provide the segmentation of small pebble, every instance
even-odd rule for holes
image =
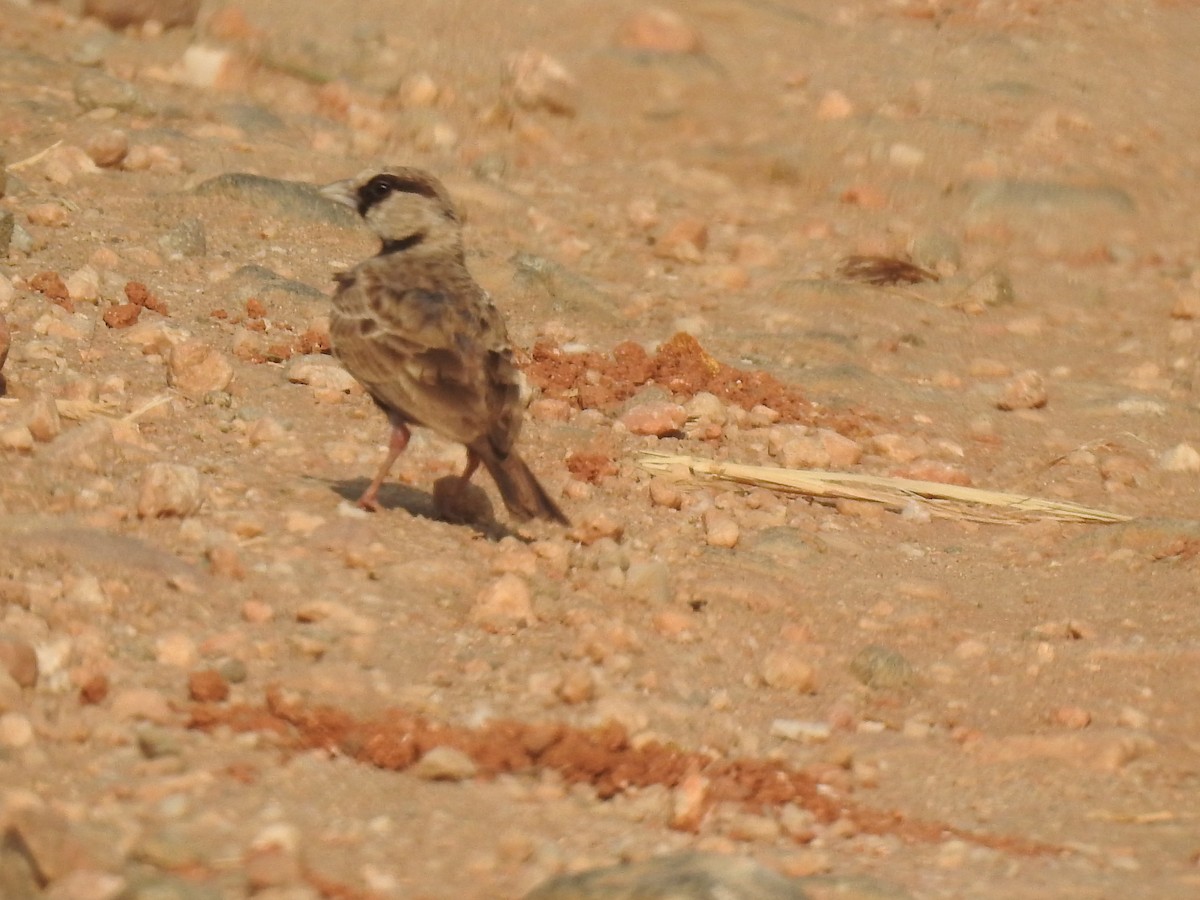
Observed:
[[[807,744],[822,743],[828,740],[832,733],[832,727],[829,722],[813,721],[804,721],[792,719],[774,719],[770,726],[769,732],[772,736]]]
[[[849,666],[851,674],[862,683],[872,688],[888,690],[909,688],[915,683],[916,676],[912,666],[901,654],[889,648],[878,645],[870,645],[855,655]]]
[[[709,546],[731,549],[737,545],[740,535],[740,530],[736,521],[729,515],[714,508],[705,511],[703,518],[706,536],[706,541]]]
[[[525,578],[512,573],[506,573],[483,590],[472,605],[469,615],[470,621],[492,633],[509,633],[536,623],[536,617],[533,610],[531,589]]]
[[[155,641],[155,658],[161,664],[179,668],[187,668],[195,664],[198,654],[195,641],[188,635],[178,632],[170,632],[159,637]]]
[[[1092,721],[1091,715],[1086,709],[1076,706],[1064,706],[1055,710],[1053,714],[1054,722],[1069,729],[1077,730],[1087,727]]]
[[[686,422],[689,415],[684,407],[675,403],[651,401],[634,406],[621,415],[618,421],[634,434],[662,437],[678,433]]]
[[[1179,293],[1170,313],[1173,318],[1188,320],[1200,319],[1200,291],[1193,289],[1186,289]]]
[[[406,75],[401,81],[396,92],[396,97],[404,108],[426,108],[433,107],[438,101],[441,91],[433,77],[428,72],[420,71]]]
[[[888,460],[900,463],[911,463],[928,454],[930,450],[928,443],[920,436],[889,433],[876,435],[869,439],[869,447],[872,452]]]
[[[112,128],[97,131],[88,137],[84,144],[85,151],[94,163],[101,168],[111,168],[119,166],[125,158],[129,149],[129,142],[128,135],[123,130]]]
[[[0,636],[0,668],[4,669],[21,688],[30,688],[36,685],[39,673],[39,666],[36,651],[32,645],[22,640],[12,637]]]
[[[188,687],[189,697],[196,702],[222,702],[228,698],[230,690],[229,685],[221,674],[212,668],[189,673],[188,680]]]
[[[826,121],[847,119],[855,113],[855,108],[845,94],[837,90],[832,90],[823,95],[816,108],[816,115],[817,119]]]
[[[123,111],[144,105],[137,87],[128,82],[96,69],[83,69],[77,74],[73,86],[75,100],[85,111],[105,107]]]
[[[5,427],[0,427],[0,450],[22,450],[26,451],[34,449],[34,434],[23,425],[12,425]]]
[[[237,54],[230,48],[194,44],[186,48],[177,68],[183,81],[190,85],[201,88],[236,88],[240,75],[240,67]]]
[[[26,216],[29,222],[34,225],[50,227],[65,227],[70,223],[71,217],[66,207],[59,202],[47,202],[34,204],[26,208]]]
[[[813,693],[816,689],[816,671],[807,658],[790,649],[782,649],[769,652],[764,656],[760,668],[760,674],[764,682],[770,687],[804,694]]]
[[[200,473],[192,466],[169,463],[153,463],[143,472],[137,503],[137,515],[142,518],[157,518],[170,516],[185,517],[193,514],[199,510],[203,501]]]
[[[224,391],[232,383],[234,372],[232,366],[226,355],[203,341],[196,339],[189,339],[172,346],[168,357],[167,378],[168,384],[194,399],[199,399],[209,392]]]
[[[1185,443],[1181,443],[1163,452],[1159,458],[1159,466],[1162,470],[1172,472],[1187,472],[1191,473],[1200,472],[1200,453],[1192,445]]]
[[[997,408],[1007,411],[1037,409],[1044,407],[1049,400],[1044,380],[1040,374],[1033,370],[1027,370],[1017,375],[1005,385],[996,404]]]
[[[669,567],[665,562],[658,560],[630,564],[626,572],[624,587],[628,596],[654,606],[659,606],[669,602],[672,595],[671,576]]]
[[[263,624],[271,621],[275,615],[273,607],[269,604],[263,601],[257,600],[247,600],[242,606],[241,614],[243,619],[249,623],[258,624]]]
[[[70,274],[64,281],[69,295],[72,300],[78,302],[96,302],[100,296],[100,274],[93,266],[86,264]]]
[[[651,7],[637,11],[625,19],[618,28],[615,39],[618,46],[628,50],[667,55],[698,54],[703,50],[703,43],[700,33],[675,12],[657,7]]]
[[[656,477],[651,479],[649,486],[649,494],[651,502],[657,506],[677,510],[682,507],[683,493],[678,483],[664,477]]]
[[[670,825],[672,829],[684,832],[698,832],[711,806],[709,799],[710,780],[695,771],[685,776],[676,788],[672,791]]]
[[[559,115],[573,115],[576,109],[577,82],[574,77],[561,62],[543,51],[530,49],[517,54],[510,58],[508,70],[509,84],[513,99],[517,105],[527,109],[543,109]]]
[[[607,538],[618,542],[624,533],[624,524],[606,509],[593,506],[573,514],[573,525],[569,533],[571,538],[585,545],[590,545]]]
[[[80,687],[80,699],[82,703],[89,705],[101,703],[107,698],[110,687],[109,679],[101,672],[88,677]]]
[[[289,363],[285,371],[286,378],[292,383],[308,385],[316,390],[325,390],[346,393],[359,393],[362,389],[351,374],[329,357],[317,354],[294,357]]]
[[[478,767],[472,758],[461,750],[447,746],[437,746],[427,752],[410,767],[409,771],[418,778],[429,781],[463,781],[474,777],[478,771]]]
[[[62,421],[59,415],[55,401],[49,394],[39,392],[25,409],[25,425],[35,440],[39,442],[46,443],[53,441],[62,431]]]
[[[704,258],[704,252],[708,244],[708,226],[704,220],[696,218],[688,218],[675,222],[655,243],[654,254],[659,257],[687,263],[701,263]]]

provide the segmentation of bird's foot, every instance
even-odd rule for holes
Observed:
[[[369,491],[360,496],[356,503],[356,507],[362,510],[373,513],[381,511],[381,506],[377,497],[377,492]]]

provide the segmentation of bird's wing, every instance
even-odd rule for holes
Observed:
[[[441,283],[433,279],[407,279],[404,287],[391,283],[386,273],[363,267],[354,274],[353,283],[345,283],[335,299],[331,330],[335,352],[350,372],[381,406],[416,424],[424,425],[452,439],[469,445],[485,437],[500,453],[507,453],[519,427],[518,382],[502,321],[482,290],[471,280]]]

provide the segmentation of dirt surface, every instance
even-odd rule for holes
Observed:
[[[711,1],[674,4],[675,18],[634,3],[250,2],[203,7],[195,27],[109,29],[62,6],[4,4],[0,20],[0,150],[8,167],[0,207],[0,338],[0,473],[0,896],[515,898],[560,873],[682,850],[752,856],[821,897],[1192,897],[1200,893],[1200,646],[1197,641],[1200,254],[1195,229],[1198,16],[1189,3]],[[489,483],[496,518],[458,526],[437,519],[433,485],[462,466],[463,450],[418,432],[373,516],[352,507],[382,456],[387,423],[327,352],[330,277],[376,249],[368,231],[306,190],[382,162],[422,165],[442,176],[466,213],[469,265],[506,314],[531,388],[522,452],[573,520],[571,529],[507,524]],[[653,477],[638,461],[645,449],[751,464],[826,467],[1020,492],[1126,513],[1126,525],[988,525],[851,501],[822,503],[754,488]],[[851,257],[894,257],[891,279]]]

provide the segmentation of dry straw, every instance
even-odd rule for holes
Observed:
[[[806,495],[826,501],[853,500],[877,503],[899,513],[916,503],[932,516],[989,523],[1012,524],[1046,519],[1068,522],[1107,524],[1129,521],[1131,517],[1076,504],[1018,494],[927,481],[818,470],[805,470],[718,462],[695,457],[644,451],[638,463],[649,471],[680,479],[723,481]]]

